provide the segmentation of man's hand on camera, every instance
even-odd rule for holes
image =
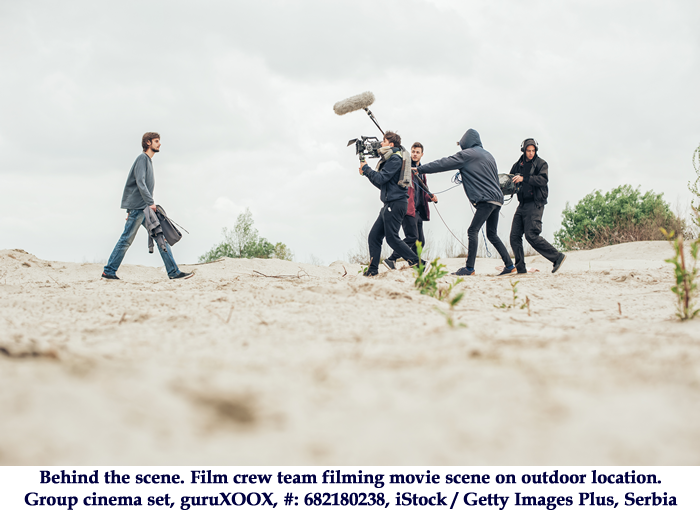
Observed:
[[[359,168],[359,174],[362,175],[363,175],[363,171],[364,163],[361,163],[361,166]]]
[[[523,176],[519,175],[517,175],[513,177],[512,182],[516,184],[522,182],[523,180]]]

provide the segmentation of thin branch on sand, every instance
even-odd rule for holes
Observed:
[[[253,272],[258,274],[261,276],[268,278],[297,278],[301,279],[303,277],[302,273],[306,275],[304,276],[310,277],[310,275],[305,270],[301,269],[300,269],[298,273],[294,275],[289,274],[285,275],[267,275],[263,273],[256,270],[253,270]]]
[[[183,265],[181,266],[199,266],[214,263],[219,262],[224,260],[226,258],[221,258],[219,259],[202,263],[197,263],[193,264]]]
[[[231,305],[229,313],[226,319],[225,320],[217,313],[208,306],[204,307],[209,311],[225,324],[229,324],[234,309],[234,305]]]

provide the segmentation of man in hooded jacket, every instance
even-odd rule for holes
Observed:
[[[542,217],[548,194],[548,163],[537,155],[538,145],[535,139],[529,138],[522,142],[521,146],[522,156],[511,168],[510,174],[514,176],[513,182],[520,185],[517,195],[519,203],[513,219],[510,236],[510,241],[515,259],[515,266],[518,274],[527,273],[522,239],[523,235],[534,250],[553,263],[552,274],[558,271],[567,256],[558,251],[540,235],[542,230]]]
[[[460,268],[454,275],[467,276],[476,274],[474,267],[478,248],[478,234],[482,226],[486,223],[487,237],[496,249],[504,262],[505,267],[501,275],[515,273],[515,268],[505,246],[498,236],[497,231],[499,213],[504,201],[504,197],[499,185],[497,168],[495,160],[491,154],[483,148],[479,134],[475,129],[469,129],[459,141],[460,151],[451,157],[446,157],[417,167],[416,171],[420,174],[429,174],[452,170],[459,170],[461,175],[461,181],[469,201],[477,208],[468,231],[468,255],[465,267]]]

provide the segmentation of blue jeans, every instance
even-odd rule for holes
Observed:
[[[124,230],[115,247],[104,270],[105,274],[115,275],[128,249],[133,242],[140,226],[145,224],[145,215],[143,210],[127,210],[128,216]],[[169,279],[177,276],[180,272],[174,258],[169,244],[166,243],[167,250],[163,251],[158,244],[155,245],[158,249],[163,260]]]

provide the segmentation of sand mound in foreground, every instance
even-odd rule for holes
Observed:
[[[538,256],[527,261],[542,272],[509,278],[496,278],[498,260],[478,259],[477,274],[454,287],[466,295],[451,313],[445,303],[416,292],[411,270],[383,271],[376,279],[359,276],[359,266],[340,262],[327,267],[271,260],[228,260],[190,267],[197,275],[185,281],[169,281],[161,269],[132,265],[120,268],[121,281],[100,280],[102,265],[50,262],[18,250],[0,250],[0,440],[0,464],[108,463],[159,464],[194,462],[213,464],[548,464],[691,464],[700,459],[700,347],[697,336],[700,322],[676,323],[671,287],[670,248],[665,242],[644,242],[571,253],[559,274],[549,274],[550,264]],[[450,271],[464,265],[462,259],[445,260]],[[514,303],[510,280],[519,281]]]

